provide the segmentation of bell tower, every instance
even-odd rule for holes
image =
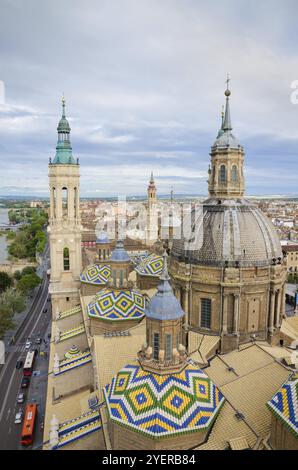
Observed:
[[[147,217],[145,237],[146,237],[145,244],[151,246],[158,238],[158,223],[157,200],[157,191],[152,171],[147,191]]]
[[[56,148],[56,154],[54,160],[49,162],[50,215],[48,228],[50,247],[51,268],[50,285],[50,291],[52,299],[52,311],[63,310],[70,308],[78,303],[82,254],[81,253],[81,230],[79,189],[80,191],[80,170],[78,161],[73,159],[70,137],[70,127],[65,115],[65,99],[62,97],[62,116],[58,125],[58,140]]]
[[[225,92],[226,101],[225,110],[222,116],[222,124],[214,144],[211,149],[211,166],[209,169],[209,176],[208,185],[210,197],[214,197],[220,199],[232,199],[243,198],[245,187],[243,170],[244,154],[244,149],[238,142],[232,133],[231,119],[229,101],[231,93],[229,86],[229,77],[227,80],[227,88]]]

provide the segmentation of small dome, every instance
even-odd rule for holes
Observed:
[[[230,131],[226,131],[226,133],[222,128],[219,132],[217,137],[212,147],[212,149],[219,148],[227,148],[227,147],[231,148],[238,149],[239,145],[240,145],[238,141],[235,137]]]
[[[106,244],[110,243],[110,241],[106,232],[104,231],[102,231],[97,238],[96,241],[97,244]]]
[[[184,316],[185,314],[181,307],[180,303],[174,294],[171,286],[168,280],[166,280],[161,282],[158,286],[158,291],[152,298],[146,310],[146,317],[148,318],[160,320],[171,320],[180,318]]]
[[[111,255],[110,260],[112,262],[129,262],[131,261],[129,256],[125,248],[122,240],[118,240],[116,244],[116,246]]]
[[[88,314],[90,317],[97,318],[102,320],[119,321],[137,319],[143,318],[145,314],[145,299],[141,293],[132,289],[127,289],[119,290],[106,288],[99,292],[88,306]]]
[[[80,276],[80,279],[82,283],[94,285],[103,285],[107,283],[109,279],[111,274],[111,270],[109,266],[108,265],[104,265],[102,266],[94,264],[89,266],[84,270]]]
[[[185,369],[178,373],[166,375],[159,375],[145,370],[137,363],[125,365],[112,380],[110,384],[105,387],[104,392],[105,399],[111,420],[123,426],[144,434],[152,438],[157,438],[195,431],[207,431],[211,427],[225,400],[222,394],[204,372],[190,363],[186,365]]]
[[[65,354],[65,359],[71,359],[81,354],[81,352],[74,344]]]
[[[271,265],[273,259],[282,258],[282,254],[280,242],[273,225],[267,216],[259,209],[248,201],[243,199],[235,200],[220,200],[215,198],[203,202],[203,210],[197,214],[193,211],[190,216],[192,232],[190,237],[174,240],[172,250],[173,257],[181,261],[187,259],[189,263],[216,266],[236,266],[266,266]]]
[[[172,320],[180,318],[184,316],[185,314],[181,307],[180,303],[174,294],[171,286],[169,282],[170,278],[168,274],[167,263],[167,252],[165,251],[163,255],[163,265],[162,272],[160,278],[160,282],[157,288],[157,292],[152,298],[146,310],[146,317],[148,318],[160,320]]]
[[[57,129],[58,132],[65,132],[69,133],[71,130],[68,120],[64,117],[62,117],[59,122]]]

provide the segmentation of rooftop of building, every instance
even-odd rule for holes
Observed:
[[[224,402],[224,397],[205,373],[190,362],[186,366],[181,372],[165,375],[161,375],[143,370],[138,361],[127,365],[118,372],[109,385],[105,387],[105,399],[109,415],[112,421],[154,438],[167,437],[171,435],[183,434],[201,430],[208,430],[216,418]]]
[[[135,269],[138,274],[144,276],[152,276],[157,277],[161,274],[163,266],[163,258],[160,256],[153,253],[149,253],[151,254],[145,255],[143,256],[140,261],[137,265]]]
[[[207,442],[197,449],[215,449],[222,450],[228,448],[230,439],[244,436],[252,449],[258,440],[264,440],[269,435],[271,423],[271,415],[266,405],[283,383],[288,380],[291,371],[280,363],[274,356],[265,351],[257,344],[246,344],[238,350],[220,356],[216,355],[210,362],[209,366],[204,368],[204,372],[209,376],[226,398],[226,402],[215,423]]]
[[[91,264],[86,268],[83,271],[80,276],[80,279],[82,283],[101,286],[106,284],[110,278],[111,272],[110,266],[106,264],[104,265],[95,264]]]
[[[298,437],[298,378],[288,381],[282,385],[282,386],[272,398],[268,401],[267,406],[270,411],[294,434],[297,439]]]
[[[137,319],[142,319],[145,314],[145,300],[142,294],[136,289],[122,288],[124,289],[105,288],[98,293],[88,305],[88,313],[89,317],[103,320],[114,321],[119,321]]]

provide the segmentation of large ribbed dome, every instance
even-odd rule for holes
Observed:
[[[191,236],[173,241],[172,255],[179,260],[197,264],[216,266],[266,266],[279,261],[282,257],[281,246],[276,232],[269,218],[251,202],[244,199],[220,201],[216,198],[210,198],[203,203],[203,211],[191,212]]]

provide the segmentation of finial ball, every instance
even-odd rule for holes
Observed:
[[[228,88],[225,92],[225,96],[228,97],[231,95],[231,92]]]

